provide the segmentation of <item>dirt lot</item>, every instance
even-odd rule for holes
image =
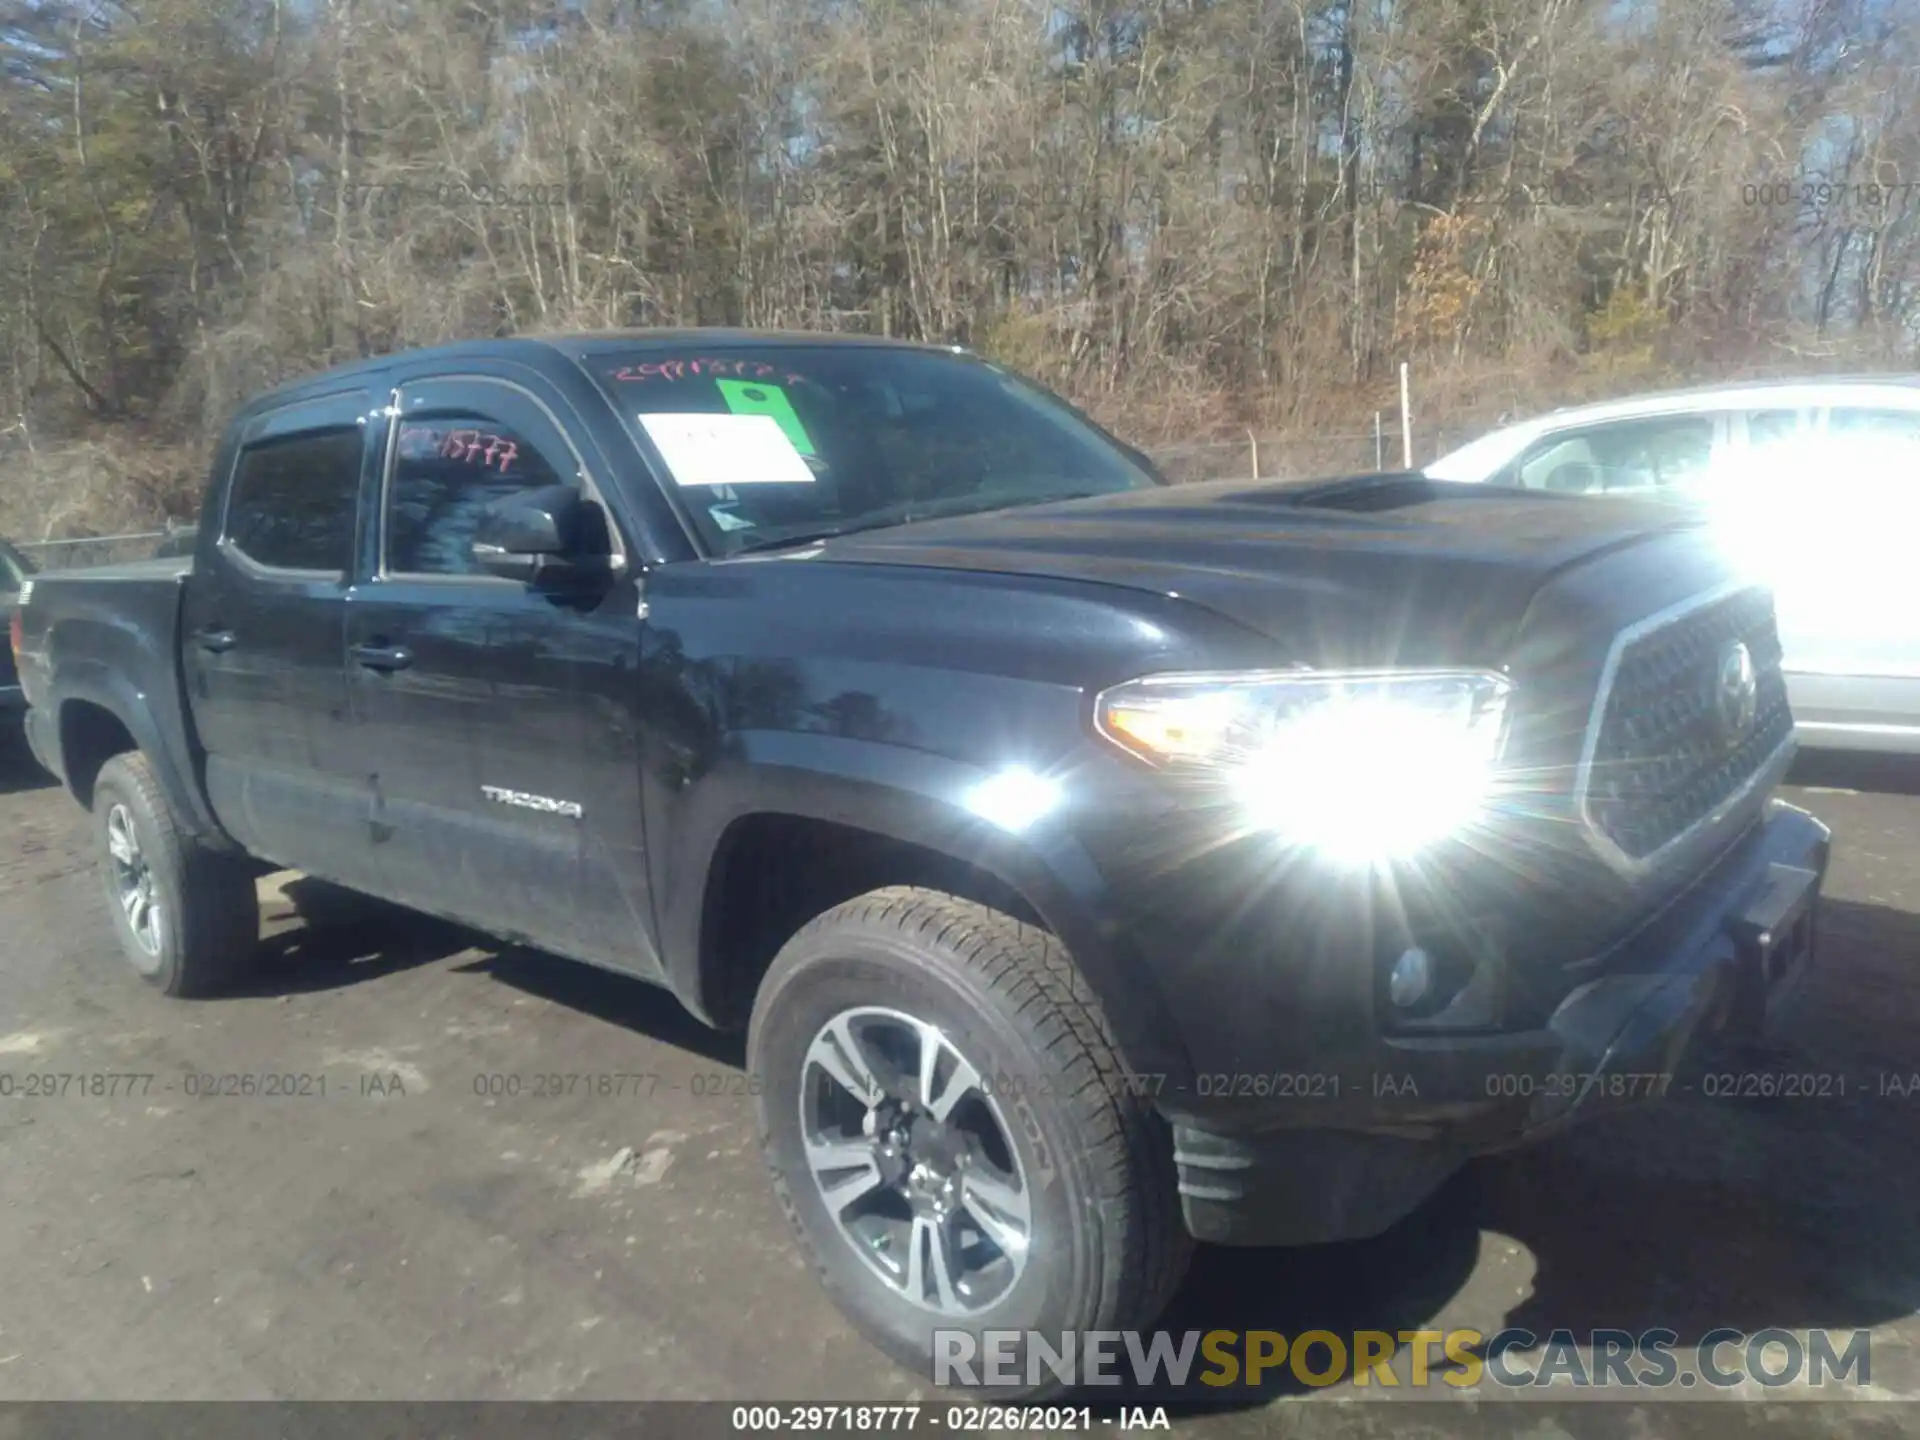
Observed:
[[[294,880],[272,903],[267,962],[248,994],[201,1005],[160,1000],[120,968],[76,807],[17,754],[0,763],[0,1071],[15,1078],[0,1118],[0,1399],[898,1399],[917,1392],[843,1325],[795,1256],[753,1152],[737,1044],[712,1037],[649,988],[531,953],[493,951],[450,929]],[[1671,1327],[1685,1349],[1712,1328],[1873,1328],[1873,1398],[1920,1399],[1920,1087],[1897,1094],[1920,1069],[1920,765],[1802,765],[1792,797],[1834,825],[1838,848],[1817,973],[1803,994],[1783,1072],[1845,1077],[1845,1096],[1729,1101],[1694,1090],[1515,1157],[1482,1162],[1385,1238],[1310,1252],[1203,1252],[1167,1329],[1326,1329]],[[1741,1411],[1781,1435],[1920,1432],[1920,1406],[1784,1404]],[[1420,1411],[1433,1434],[1558,1434],[1538,1406],[1460,1400]],[[553,1070],[658,1075],[652,1097],[486,1095]],[[1293,1404],[1295,1433],[1406,1433],[1400,1406]],[[193,1096],[190,1075],[273,1074],[325,1077],[324,1097]],[[1649,1417],[1644,1398],[1604,1407],[1608,1432],[1668,1435],[1702,1428],[1723,1405],[1671,1405]],[[146,1094],[22,1096],[29,1072],[152,1074]],[[1266,1395],[1176,1420],[1182,1430],[1218,1436],[1273,1433]],[[1358,1398],[1346,1385],[1310,1392],[1314,1401]]]

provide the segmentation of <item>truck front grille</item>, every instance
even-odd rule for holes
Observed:
[[[1763,589],[1745,589],[1697,601],[1622,633],[1600,695],[1580,784],[1583,816],[1603,844],[1630,866],[1644,865],[1737,800],[1791,739],[1793,726],[1781,663],[1781,650],[1771,594]],[[1737,641],[1750,652],[1756,690],[1751,726],[1742,733],[1728,730],[1722,698],[1722,668]]]

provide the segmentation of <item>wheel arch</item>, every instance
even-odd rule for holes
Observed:
[[[101,768],[116,755],[135,750],[147,756],[161,789],[183,828],[212,848],[227,848],[229,842],[201,798],[194,775],[175,745],[170,745],[147,700],[126,681],[104,668],[92,668],[77,675],[62,677],[52,736],[58,769],[69,791],[82,806],[91,808],[93,788]]]
[[[1191,1068],[1154,983],[1122,934],[1106,921],[1105,881],[1081,843],[1061,827],[1010,830],[976,813],[966,799],[990,774],[978,767],[896,747],[831,737],[782,734],[776,754],[746,757],[702,778],[680,819],[670,873],[697,880],[662,887],[661,932],[670,983],[686,1004],[708,1022],[726,1028],[742,1024],[766,965],[799,925],[846,899],[888,885],[907,884],[956,894],[1013,914],[1058,936],[1097,994],[1123,1052],[1136,1073],[1167,1075],[1169,1084],[1185,1083]]]

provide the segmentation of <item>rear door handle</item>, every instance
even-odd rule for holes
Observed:
[[[356,647],[353,653],[357,661],[364,667],[375,670],[389,672],[406,669],[414,662],[412,652],[404,646],[386,646],[369,644]]]
[[[231,649],[238,643],[234,631],[209,627],[197,632],[196,638],[201,648],[214,653],[222,653]]]

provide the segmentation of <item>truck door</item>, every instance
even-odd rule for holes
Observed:
[[[511,938],[651,977],[658,973],[645,875],[635,703],[640,634],[637,589],[627,576],[592,601],[570,600],[483,573],[469,549],[484,507],[520,491],[567,483],[601,496],[559,416],[564,403],[502,378],[467,377],[406,382],[395,394],[378,514],[377,566],[369,582],[355,587],[347,607],[347,665],[370,827],[366,888]],[[620,539],[608,517],[609,545],[620,554]]]
[[[1774,585],[1792,705],[1804,738],[1852,746],[1905,748],[1920,722],[1920,613],[1911,550],[1912,495],[1920,469],[1920,410],[1839,405],[1819,419],[1779,507],[1780,558]]]
[[[183,598],[183,663],[191,714],[205,753],[207,794],[220,822],[248,849],[286,865],[332,875],[364,837],[343,661],[344,604],[353,553],[371,394],[352,391],[264,413],[243,426],[222,461],[232,467],[221,512],[204,517],[215,536],[201,546]]]

